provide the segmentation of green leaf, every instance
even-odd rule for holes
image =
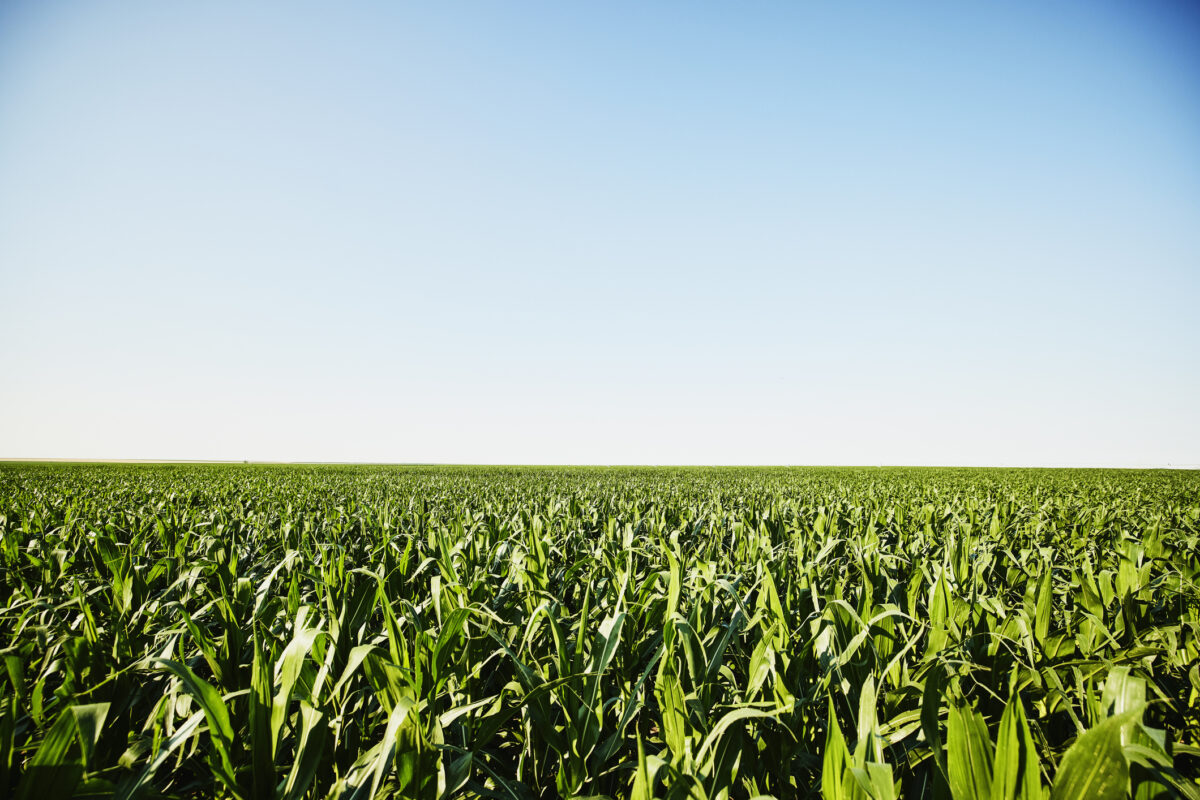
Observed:
[[[877,705],[877,696],[874,676],[868,676],[860,690],[857,733],[858,739],[854,753],[855,766],[864,767],[867,762],[883,762],[882,743],[878,734]]]
[[[922,696],[921,715],[921,727],[941,779],[944,780],[947,773],[945,753],[939,722],[941,702],[944,689],[944,673],[940,665],[935,665],[926,678]]]
[[[275,796],[275,780],[274,757],[275,741],[272,735],[272,685],[271,670],[264,644],[255,624],[254,643],[254,655],[251,667],[250,715],[249,713],[251,761],[253,769],[253,797],[257,800],[272,800]]]
[[[372,772],[371,788],[367,797],[372,798],[376,795],[384,775],[393,764],[393,757],[402,727],[409,723],[409,718],[415,706],[415,702],[408,698],[402,698],[393,709],[391,713],[380,750],[374,764]]]
[[[752,708],[745,707],[731,710],[722,717],[705,738],[696,755],[697,763],[704,765],[704,758],[708,751],[718,743],[724,734],[731,726],[740,721],[752,719],[776,719],[776,714]]]
[[[672,753],[679,755],[683,754],[684,742],[690,728],[684,694],[674,668],[670,667],[661,671],[655,686],[655,692],[658,702],[664,740]],[[663,664],[669,663],[665,658]]]
[[[1044,796],[1040,778],[1040,762],[1018,691],[1012,690],[998,729],[993,772],[992,800],[1039,800]]]
[[[469,752],[449,761],[446,768],[445,787],[439,794],[440,799],[454,797],[470,779],[474,756]]]
[[[1102,712],[1107,717],[1115,716],[1145,706],[1145,681],[1131,674],[1130,668],[1125,665],[1113,666],[1106,679],[1101,699]]]
[[[300,800],[314,779],[322,763],[323,749],[329,730],[325,715],[313,708],[307,703],[301,702],[300,734],[291,769],[284,785],[284,800]]]
[[[168,659],[153,659],[159,664],[177,677],[185,690],[197,703],[203,712],[208,723],[210,738],[216,752],[218,763],[214,765],[217,777],[232,791],[236,791],[237,785],[231,758],[234,735],[227,707],[220,693],[208,683],[199,679],[187,666]]]
[[[1043,568],[1042,574],[1037,587],[1034,621],[1034,637],[1038,643],[1044,643],[1048,636],[1051,618],[1052,606],[1052,569],[1048,563]]]
[[[124,783],[117,794],[117,800],[132,800],[140,796],[156,775],[158,770],[169,759],[172,754],[190,738],[205,719],[204,711],[198,711],[183,724],[179,726],[171,737],[164,743],[155,756],[145,767],[133,783]]]
[[[957,704],[950,707],[947,725],[947,764],[950,789],[955,800],[990,800],[992,795],[992,765],[995,758],[984,718],[970,706],[965,704]]]
[[[870,788],[874,780],[871,774],[863,769],[856,770],[835,713],[832,697],[828,701],[827,734],[821,776],[821,787],[824,800],[865,800],[870,797]]]
[[[71,706],[70,710],[74,718],[82,753],[85,768],[91,770],[97,769],[94,763],[94,753],[110,708],[110,703]]]
[[[638,763],[630,795],[630,800],[653,800],[654,796],[653,788],[658,774],[663,768],[668,766],[666,761],[656,756],[646,756],[642,740],[639,736],[637,740],[638,752]]]
[[[828,702],[827,721],[827,730],[821,778],[822,797],[826,800],[843,800],[850,796],[845,786],[845,775],[850,763],[850,755],[839,725],[831,696]]]
[[[1107,719],[1079,736],[1064,755],[1054,779],[1050,800],[1123,800],[1129,792],[1129,766],[1122,750],[1123,731],[1139,719],[1143,708],[1139,707]]]
[[[75,716],[69,708],[61,713],[25,769],[23,777],[17,789],[16,800],[67,800],[72,797],[83,774],[83,764],[77,759],[67,757],[77,732]]]

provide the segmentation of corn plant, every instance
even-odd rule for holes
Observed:
[[[458,798],[946,798],[972,800],[1200,797],[1200,475],[1185,472],[1048,470],[174,466],[7,464],[0,474],[0,797],[53,798]]]

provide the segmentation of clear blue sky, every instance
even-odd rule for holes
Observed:
[[[848,3],[3,3],[0,24],[0,456],[557,463],[1200,464],[1200,17],[1193,3],[1144,2]]]

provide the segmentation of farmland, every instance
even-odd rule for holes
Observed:
[[[61,797],[381,797],[1010,798],[1200,797],[1200,477],[1198,473],[1072,470],[353,467],[9,464],[0,472],[0,796],[49,800]]]

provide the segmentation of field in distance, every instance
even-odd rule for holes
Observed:
[[[0,797],[486,798],[1048,798],[1200,798],[1200,472],[968,469],[434,467],[8,463],[0,472]]]

